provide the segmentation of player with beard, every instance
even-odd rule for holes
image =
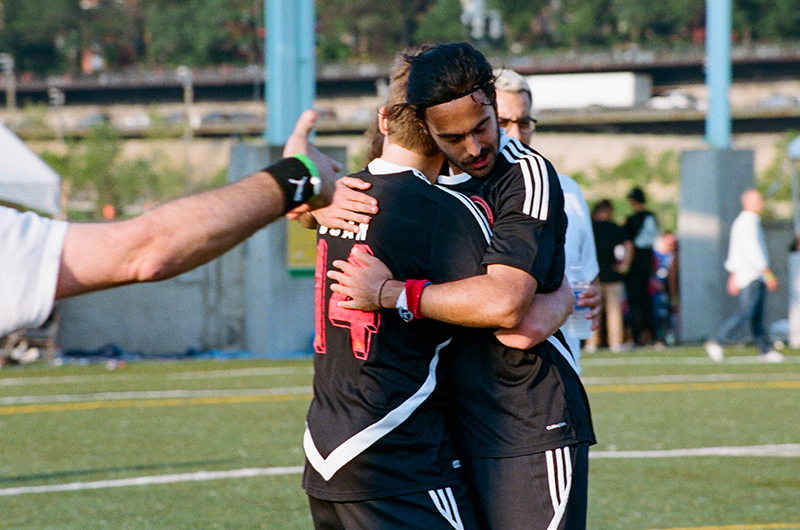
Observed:
[[[457,334],[452,345],[457,353],[443,368],[443,378],[450,395],[450,423],[482,526],[491,529],[585,528],[588,478],[588,448],[595,440],[586,395],[574,368],[574,361],[560,333],[537,345],[516,331],[498,332],[498,337],[519,350],[499,343],[493,329],[517,327],[535,293],[555,292],[563,279],[566,218],[557,174],[551,164],[528,146],[499,133],[491,67],[481,53],[465,43],[443,45],[409,58],[411,64],[406,105],[395,108],[396,113],[410,107],[454,170],[445,182],[464,191],[481,195],[493,217],[492,242],[482,261],[487,273],[454,282],[396,281],[380,260],[357,251],[353,255],[367,266],[358,268],[341,260],[332,263],[343,272],[329,271],[329,275],[340,283],[332,289],[351,300],[340,302],[342,308],[365,310],[394,306],[424,322],[423,317],[482,329]]]

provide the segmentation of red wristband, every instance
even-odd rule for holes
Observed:
[[[405,286],[408,302],[408,309],[413,315],[415,319],[422,319],[423,317],[420,310],[420,301],[423,290],[426,286],[431,284],[431,282],[427,280],[407,280]]]

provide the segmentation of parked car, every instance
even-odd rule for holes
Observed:
[[[141,112],[122,116],[118,121],[119,126],[126,129],[142,129],[150,126],[151,123],[150,118],[146,113]]]
[[[800,105],[800,97],[795,97],[782,93],[774,93],[757,103],[757,107],[764,108],[778,108],[791,107]]]
[[[660,95],[654,96],[649,99],[647,105],[651,108],[657,110],[673,110],[677,109],[682,110],[704,110],[706,104],[687,92],[676,90],[667,91]]]
[[[77,122],[77,126],[83,128],[89,128],[97,126],[103,124],[107,124],[111,123],[111,119],[109,115],[105,113],[101,112],[97,112],[88,115],[82,118]]]

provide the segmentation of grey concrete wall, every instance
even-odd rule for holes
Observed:
[[[201,347],[204,342],[205,308],[202,285],[206,282],[210,264],[178,277],[156,284],[133,285],[68,299],[60,303],[61,319],[58,338],[59,343],[64,349],[91,351],[109,344],[114,344],[128,351],[152,353],[173,353]]]
[[[681,247],[679,258],[681,305],[681,340],[686,341],[704,340],[718,328],[726,315],[719,309],[727,305],[725,288],[727,276],[722,266],[726,258],[730,227],[740,209],[740,193],[754,185],[753,151],[715,150],[684,151],[681,157],[680,184],[680,205],[678,217],[678,235]]]

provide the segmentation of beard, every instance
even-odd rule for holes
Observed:
[[[498,151],[494,146],[484,146],[478,155],[461,159],[454,158],[443,151],[446,160],[453,166],[475,178],[484,178],[491,172],[495,164]],[[475,164],[483,162],[480,166],[476,167]]]
[[[495,164],[499,152],[500,134],[500,129],[495,120],[495,127],[496,127],[494,139],[491,144],[482,146],[478,155],[464,158],[459,160],[454,157],[449,156],[445,150],[440,148],[446,159],[449,163],[464,172],[475,178],[485,178],[490,174]],[[485,163],[477,167],[473,164],[483,161],[485,159]]]

